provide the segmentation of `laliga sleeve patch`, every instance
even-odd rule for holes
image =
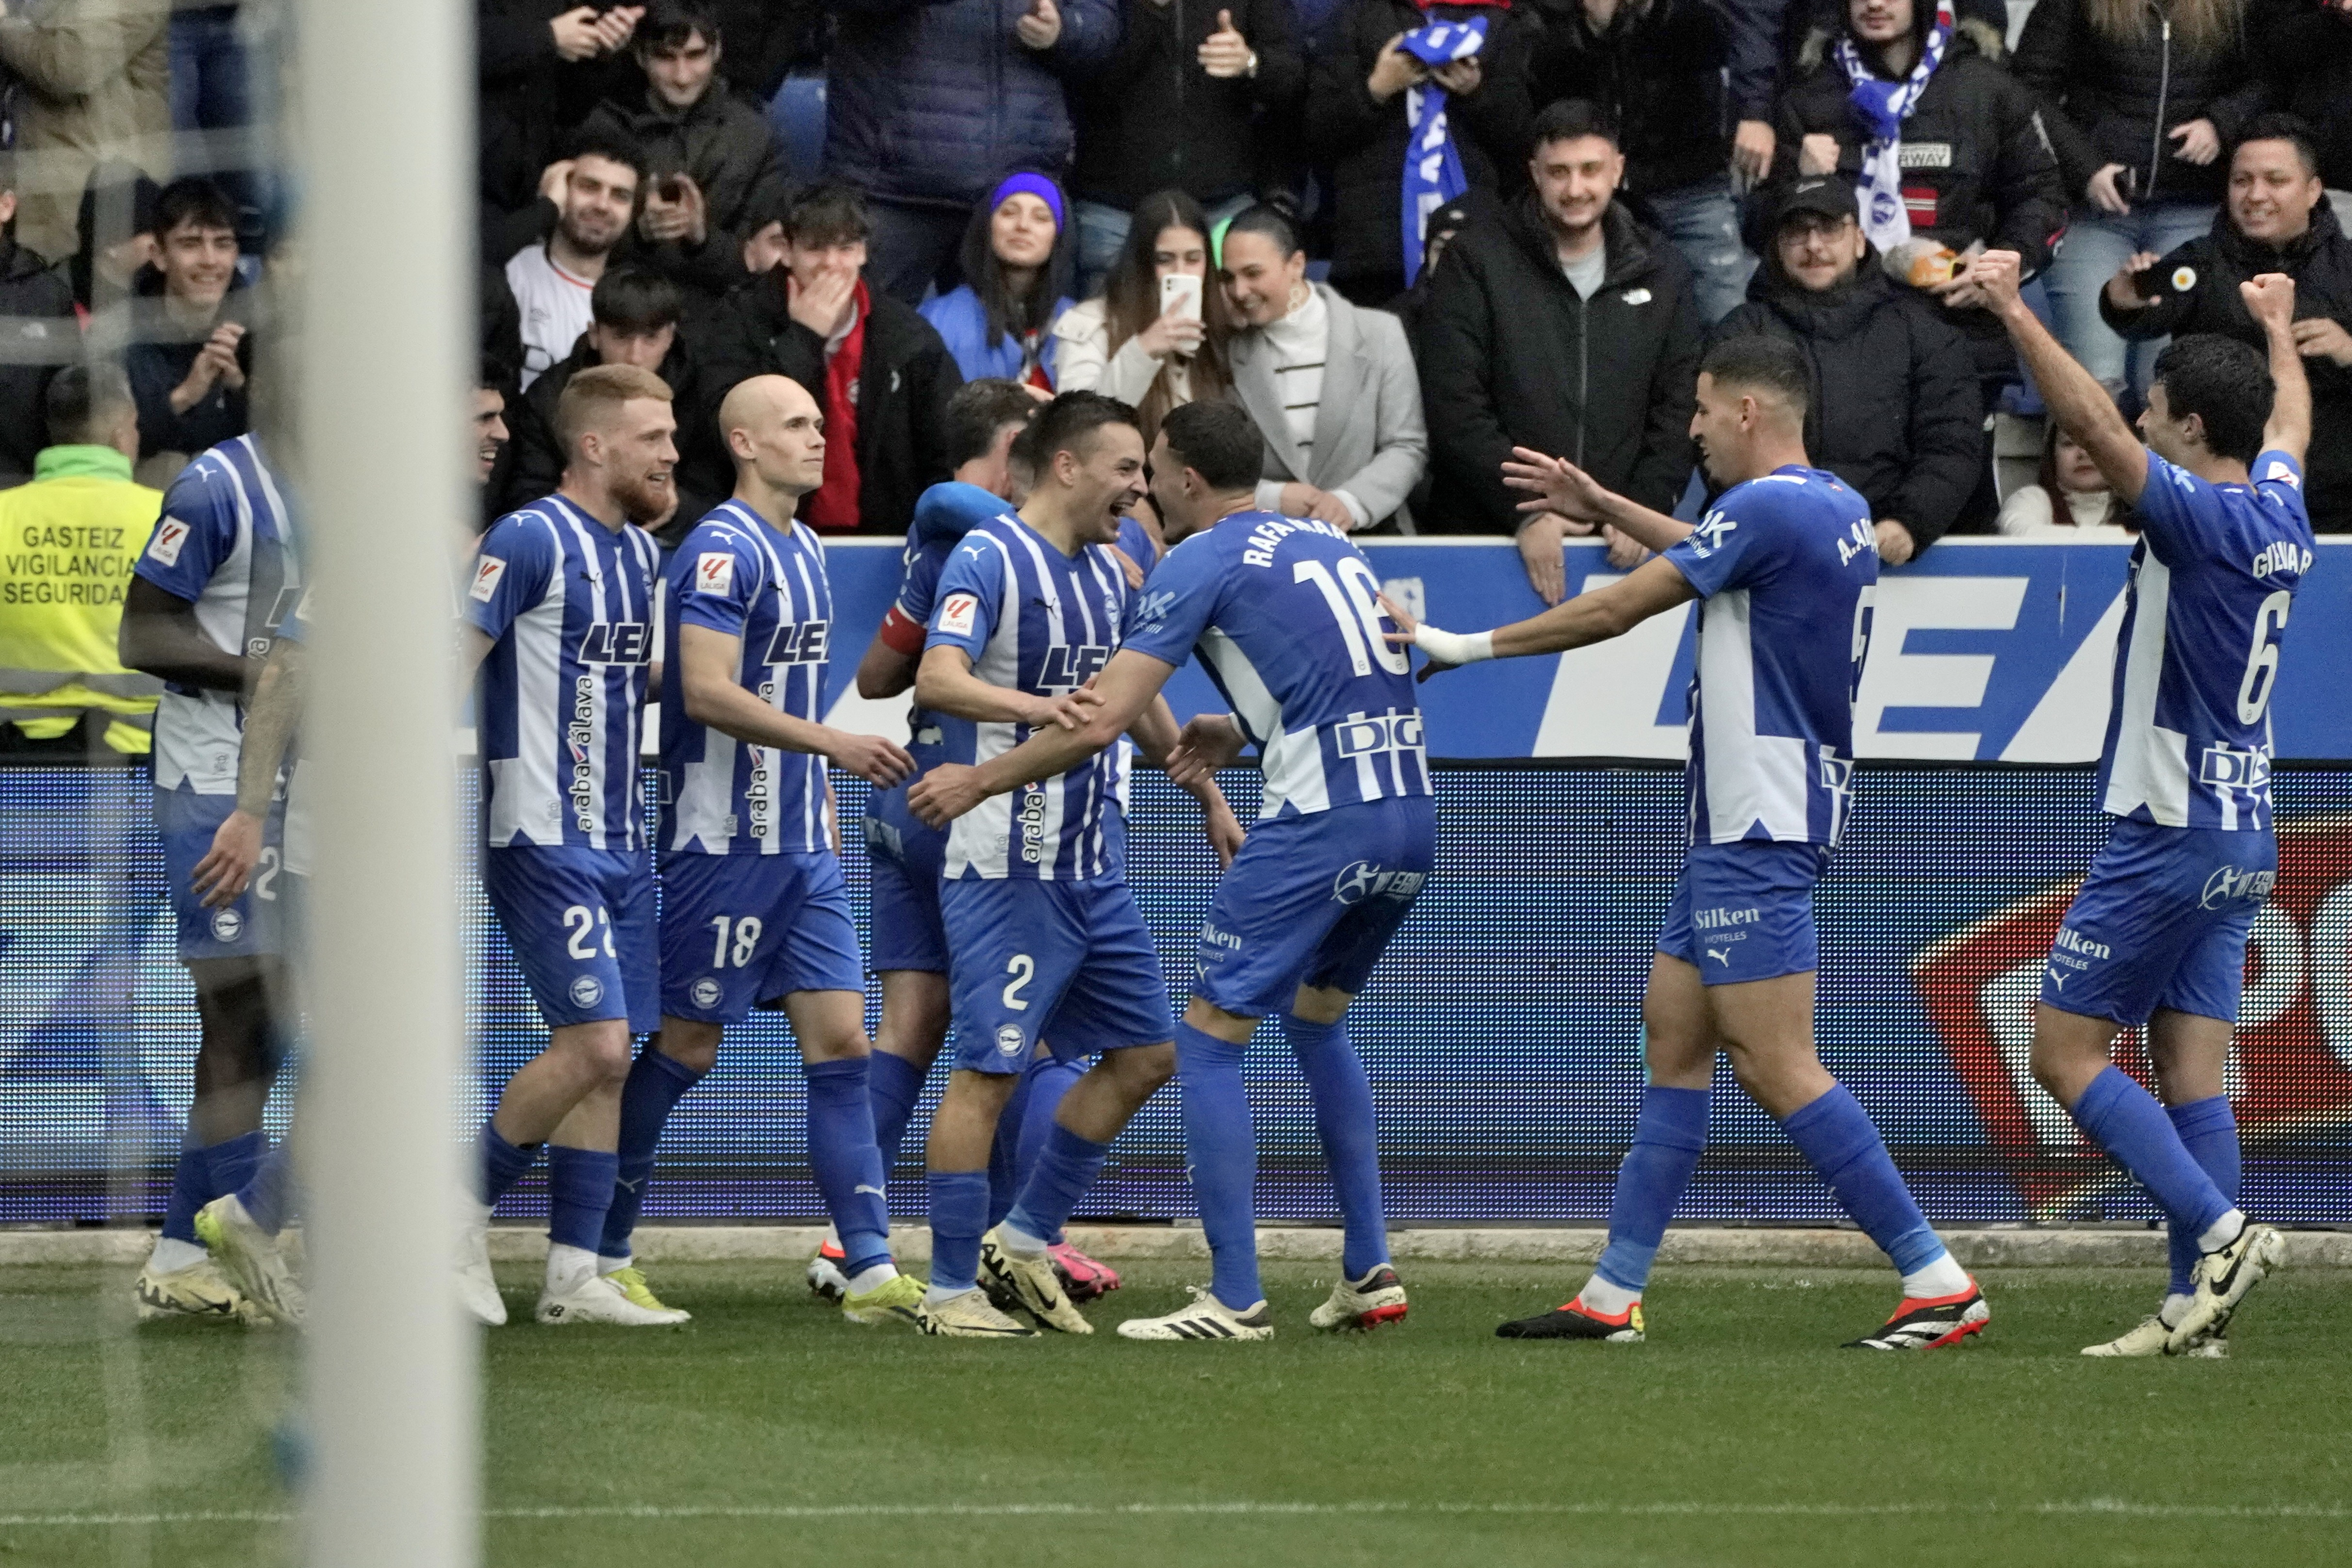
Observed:
[[[184,542],[190,532],[190,524],[165,516],[159,523],[146,552],[147,557],[165,566],[176,566]]]
[[[312,595],[311,591],[306,589],[297,604],[294,613],[294,620],[305,625],[311,622],[311,606]]]
[[[487,603],[492,598],[509,564],[504,559],[485,555],[479,559],[475,578],[469,591],[469,597],[474,601]]]
[[[941,606],[939,627],[943,633],[968,637],[974,630],[978,602],[975,595],[961,592],[950,595]]]
[[[736,558],[730,551],[700,552],[698,557],[695,576],[695,591],[724,597],[731,593]]]

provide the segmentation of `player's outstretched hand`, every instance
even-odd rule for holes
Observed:
[[[193,884],[205,908],[226,907],[245,893],[261,853],[264,832],[262,822],[242,810],[233,810],[217,830],[210,850],[194,869]]]
[[[1409,612],[1383,592],[1375,596],[1384,612],[1400,630],[1383,634],[1385,641],[1393,645],[1410,647],[1418,646],[1419,625]],[[1425,682],[1434,674],[1455,666],[1441,663],[1433,656],[1429,658],[1417,675],[1417,681]]]
[[[1103,702],[1090,680],[1086,685],[1054,698],[1039,698],[1029,721],[1032,729],[1042,729],[1053,724],[1073,732],[1082,729]]]
[[[1171,780],[1189,789],[1213,779],[1216,772],[1235,765],[1246,742],[1230,714],[1202,714],[1188,721],[1165,762]]]
[[[932,828],[942,830],[986,799],[975,768],[958,764],[939,764],[909,792],[908,804],[919,819]]]
[[[1987,308],[1998,316],[2011,309],[2022,308],[2020,294],[2021,262],[2017,252],[2006,250],[1989,250],[1979,255],[1969,266],[1969,277],[1982,293]]]
[[[2240,292],[2249,312],[2264,328],[2292,332],[2295,288],[2294,278],[2287,274],[2273,272],[2259,275],[2240,284]]]
[[[916,772],[916,762],[905,749],[885,737],[844,733],[828,754],[834,764],[881,789],[891,789]]]
[[[1521,513],[1551,511],[1572,521],[1591,523],[1601,520],[1611,493],[1570,461],[1524,447],[1514,447],[1512,458],[1501,465],[1506,486],[1528,493],[1531,498],[1518,504]]]

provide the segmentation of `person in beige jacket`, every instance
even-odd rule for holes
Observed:
[[[17,241],[53,262],[72,254],[78,247],[77,208],[90,171],[100,160],[127,161],[162,180],[171,172],[167,34],[171,0],[9,0],[0,15],[0,60],[24,81],[16,149],[23,183],[17,222]]]

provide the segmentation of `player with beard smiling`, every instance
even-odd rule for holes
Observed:
[[[502,270],[521,310],[525,357],[520,383],[525,391],[541,373],[571,354],[579,338],[593,323],[591,294],[635,217],[645,174],[642,154],[619,138],[591,134],[572,158],[549,167],[541,194],[557,205],[557,224],[546,239],[525,246],[508,260]]]
[[[656,546],[646,531],[676,508],[674,424],[668,388],[648,370],[619,364],[582,371],[566,388],[556,419],[569,458],[561,488],[544,501],[504,517],[486,534],[464,604],[469,663],[478,666],[485,890],[551,1033],[547,1048],[511,1078],[481,1135],[482,1180],[461,1260],[461,1292],[468,1309],[488,1324],[506,1321],[487,1258],[486,1228],[492,1205],[550,1148],[551,1245],[538,1321],[653,1326],[684,1322],[685,1313],[643,1308],[597,1270],[597,1248],[615,1189],[621,1090],[632,1062],[632,1037],[657,1027],[654,876],[637,779],[642,706],[660,678],[652,662]]]

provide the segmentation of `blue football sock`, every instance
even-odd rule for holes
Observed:
[[[1020,1195],[1026,1191],[1057,1127],[1056,1117],[1062,1099],[1087,1070],[1087,1061],[1050,1059],[1032,1065],[1026,1103],[1020,1119],[1013,1169],[1013,1180],[1017,1207]],[[1035,1232],[1050,1245],[1059,1245],[1064,1239],[1058,1222],[1053,1232]],[[1073,1206],[1083,1191],[1072,1195]]]
[[[1381,1192],[1374,1105],[1367,1076],[1342,1019],[1321,1024],[1285,1013],[1280,1025],[1308,1087],[1319,1137],[1343,1221],[1343,1273],[1354,1281],[1389,1260]]]
[[[929,1211],[932,1238],[929,1290],[940,1294],[958,1293],[975,1288],[981,1241],[986,1228],[990,1178],[986,1172],[929,1172]]]
[[[1035,1081],[1034,1063],[1021,1074],[1000,1113],[992,1145],[988,1171],[990,1192],[985,1213],[986,1228],[992,1229],[1005,1218],[1019,1195],[1020,1144],[1027,1106]]]
[[[925,1073],[908,1060],[877,1050],[869,1058],[869,1094],[877,1143],[887,1170],[895,1170],[900,1159],[903,1138],[924,1082]]]
[[[207,1152],[197,1144],[192,1129],[184,1134],[183,1146],[174,1167],[162,1234],[166,1239],[201,1247],[193,1227],[196,1213],[214,1197]]]
[[[1646,1085],[1633,1140],[1620,1167],[1609,1213],[1608,1241],[1594,1271],[1607,1282],[1637,1295],[1643,1292],[1667,1226],[1690,1181],[1706,1137],[1708,1091]]]
[[[257,1130],[211,1145],[205,1151],[210,1190],[207,1200],[238,1192],[247,1185],[270,1152],[266,1134]]]
[[[2121,1070],[2111,1063],[2099,1073],[2078,1099],[2070,1113],[2083,1131],[2145,1187],[2166,1214],[2174,1229],[2186,1235],[2191,1244],[2235,1206],[2185,1147],[2183,1139],[2155,1098]]]
[[[813,1173],[845,1252],[844,1272],[853,1277],[876,1264],[889,1261],[886,1172],[874,1134],[869,1091],[868,1056],[809,1063],[805,1069],[808,1095],[808,1145]]]
[[[550,1239],[552,1243],[593,1252],[598,1247],[606,1213],[613,1200],[619,1159],[614,1153],[552,1145],[549,1148]]]
[[[1045,1145],[1024,1184],[1018,1199],[1007,1218],[1007,1223],[1052,1244],[1057,1242],[1071,1213],[1098,1176],[1109,1145],[1091,1140],[1055,1124],[1042,1141]]]
[[[1946,1249],[1922,1214],[1894,1166],[1877,1129],[1848,1091],[1841,1083],[1784,1119],[1783,1126],[1802,1155],[1830,1187],[1843,1208],[1891,1259],[1899,1273],[1910,1276],[1946,1254]]]
[[[250,1218],[266,1232],[275,1237],[284,1227],[290,1200],[290,1157],[288,1145],[281,1144],[261,1160],[236,1196]]]
[[[536,1162],[542,1145],[513,1145],[498,1133],[493,1123],[486,1122],[478,1142],[482,1164],[479,1198],[484,1204],[493,1206],[520,1181]]]
[[[1242,1069],[1246,1048],[1219,1040],[1180,1021],[1175,1032],[1189,1174],[1213,1264],[1212,1291],[1223,1305],[1244,1312],[1263,1299],[1255,1245],[1254,1191],[1257,1165],[1254,1131]]]
[[[2226,1095],[2219,1095],[2168,1108],[2168,1114],[2185,1148],[2221,1194],[2234,1207],[2242,1191],[2241,1147],[2231,1106]],[[2170,1294],[2191,1294],[2194,1290],[2193,1270],[2199,1260],[2198,1232],[2178,1224],[2169,1225]]]
[[[704,1076],[648,1043],[640,1052],[625,1083],[621,1103],[615,1187],[597,1249],[602,1258],[619,1260],[632,1256],[631,1238],[642,1207],[646,1186],[656,1166],[657,1146],[666,1121],[680,1098]]]

